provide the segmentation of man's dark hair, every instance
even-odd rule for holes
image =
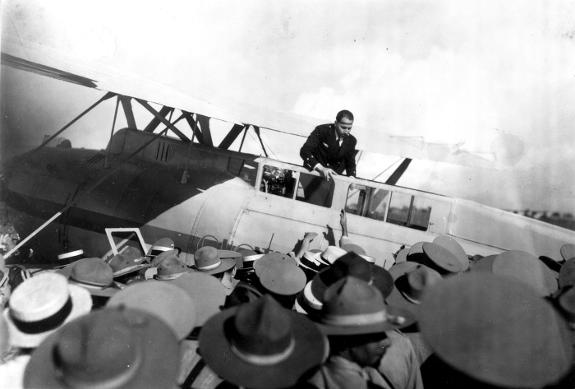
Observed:
[[[336,121],[341,121],[344,117],[352,121],[354,120],[354,117],[352,113],[348,110],[342,110],[338,112],[336,116]]]

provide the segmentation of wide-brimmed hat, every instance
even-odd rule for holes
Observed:
[[[465,266],[451,251],[440,245],[434,243],[426,242],[422,246],[423,252],[425,256],[424,264],[436,270],[442,274],[457,273],[464,272]],[[467,267],[469,267],[469,262],[467,262]]]
[[[310,290],[314,297],[319,301],[323,301],[323,296],[326,289],[337,281],[347,276],[353,276],[372,284],[379,289],[383,296],[386,297],[390,294],[393,288],[393,280],[390,274],[384,269],[368,262],[353,252],[346,254],[338,259],[334,264],[318,273],[311,282]]]
[[[395,287],[389,296],[385,299],[388,304],[393,306],[400,307],[407,310],[417,317],[421,300],[425,291],[431,286],[438,282],[442,279],[441,275],[436,271],[422,264],[411,262],[403,262],[392,266],[389,271],[393,278]]]
[[[563,287],[575,285],[575,258],[572,258],[565,261],[561,267],[558,276],[558,284],[560,289],[565,288]]]
[[[114,278],[123,276],[131,273],[136,272],[144,268],[148,267],[148,265],[141,262],[141,258],[134,258],[129,255],[127,256],[123,254],[117,254],[111,258],[108,262],[113,271]]]
[[[220,307],[224,305],[228,291],[221,283],[218,279],[210,275],[198,272],[186,273],[175,279],[168,282],[181,288],[193,299],[196,313],[195,326],[202,326],[210,317],[219,312]]]
[[[191,331],[195,325],[196,319],[196,311],[195,304],[191,297],[181,288],[170,283],[158,281],[150,280],[149,281],[141,282],[130,285],[110,298],[106,306],[113,307],[124,306],[128,308],[138,309],[149,313],[163,320],[174,332],[179,339],[184,339]]]
[[[320,328],[326,335],[354,335],[378,333],[405,327],[415,322],[413,316],[405,310],[386,305],[383,297],[378,289],[364,281],[352,276],[347,276],[330,286],[325,292],[323,305],[318,318]]]
[[[330,265],[332,264],[338,259],[347,253],[347,251],[337,246],[329,246],[321,253],[320,258],[325,264]]]
[[[546,296],[551,294],[557,290],[557,281],[552,271],[540,262],[538,258],[531,254],[523,251],[515,250],[510,250],[494,256],[490,256],[483,258],[475,263],[472,267],[472,271],[489,272],[517,280],[531,286],[542,296]]]
[[[172,250],[167,250],[160,253],[152,258],[150,262],[150,266],[153,267],[157,267],[164,260],[168,258],[175,257],[179,258],[178,257],[178,250],[174,249],[170,249]]]
[[[446,235],[440,235],[433,240],[433,244],[434,243],[443,247],[450,251],[457,259],[461,263],[462,267],[462,271],[467,271],[470,265],[469,263],[469,259],[467,255],[461,245],[454,239]]]
[[[263,268],[267,268],[270,263],[277,262],[285,262],[297,266],[298,264],[294,257],[289,255],[277,252],[270,252],[255,261],[253,265],[253,268],[256,274]]]
[[[236,265],[236,257],[232,256],[222,257],[221,254],[229,253],[229,251],[222,251],[210,246],[204,246],[196,251],[194,254],[194,269],[211,275],[222,273],[231,269]]]
[[[560,253],[562,257],[565,261],[571,258],[575,258],[575,244],[568,243],[563,245],[562,245],[560,249]]]
[[[176,255],[171,255],[161,261],[157,267],[157,271],[153,278],[160,281],[173,280],[185,274],[191,272],[179,259]]]
[[[425,340],[440,358],[456,369],[478,380],[505,387],[540,388],[561,378],[572,367],[573,351],[567,339],[567,326],[556,310],[529,287],[515,280],[483,272],[473,272],[446,279],[427,290],[421,304],[419,325]]]
[[[159,255],[163,252],[167,251],[172,250],[174,249],[175,245],[173,240],[169,238],[162,238],[154,242],[154,243],[150,248],[149,252],[148,250],[148,255],[153,256]]]
[[[26,280],[13,290],[8,306],[3,313],[9,328],[11,343],[15,346],[25,348],[35,348],[50,334],[65,323],[81,315],[88,313],[92,307],[92,300],[88,291],[78,286],[70,285],[63,275],[52,272],[45,272]]]
[[[230,308],[212,317],[205,325],[200,333],[199,342],[200,351],[206,363],[218,376],[236,385],[257,389],[262,388],[274,389],[294,386],[308,372],[323,362],[327,356],[327,341],[316,326],[303,316],[283,308],[268,294],[255,301]]]
[[[25,370],[24,381],[24,388],[109,388],[171,388],[176,386],[180,363],[180,354],[178,341],[168,327],[160,320],[142,311],[127,309],[117,309],[105,308],[84,316],[67,324],[59,331],[51,336],[35,350]]]
[[[402,263],[407,261],[407,256],[409,252],[409,248],[401,248],[397,253],[395,257],[395,264],[397,264]]]
[[[292,260],[275,259],[269,260],[262,259],[258,261],[258,265],[254,270],[262,286],[269,291],[276,294],[286,296],[294,295],[300,292],[304,287],[306,283],[306,276],[303,270],[298,267]]]
[[[114,286],[113,270],[105,261],[100,258],[86,258],[78,261],[63,270],[64,275],[68,274],[67,270],[69,269],[69,283],[85,288],[92,296],[110,297],[120,290]]]

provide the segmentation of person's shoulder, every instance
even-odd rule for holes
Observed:
[[[330,131],[328,130],[332,129],[332,123],[327,123],[323,124],[317,125],[315,129],[323,132],[324,131]]]

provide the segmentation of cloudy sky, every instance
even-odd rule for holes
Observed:
[[[399,184],[475,200],[494,206],[515,209],[527,208],[572,211],[575,206],[575,158],[572,126],[575,121],[575,3],[566,1],[513,0],[499,1],[262,1],[166,1],[160,2],[120,1],[7,0],[2,3],[2,42],[29,42],[46,47],[57,48],[90,64],[105,64],[222,106],[240,101],[253,113],[270,110],[330,120],[341,107],[351,109],[357,117],[355,133],[361,147],[376,149],[384,133],[455,145],[462,150],[509,158],[510,163],[496,171],[466,168],[438,162],[416,161]],[[100,96],[100,92],[2,67],[3,139],[40,143],[43,134],[56,130]],[[69,135],[75,145],[104,148],[111,123],[110,109],[103,106],[83,129],[71,129]],[[366,154],[360,159],[359,175],[371,179],[399,158],[384,158]],[[272,136],[265,141],[278,158],[298,162],[297,149],[304,139],[295,139],[293,146]]]

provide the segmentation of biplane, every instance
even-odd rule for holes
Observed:
[[[401,247],[447,235],[457,240],[469,255],[488,255],[510,249],[520,249],[553,258],[560,258],[559,249],[564,243],[575,243],[575,232],[471,201],[396,185],[413,158],[427,159],[483,168],[498,167],[507,162],[503,155],[476,155],[455,146],[382,134],[370,151],[400,155],[404,160],[384,182],[339,176],[329,185],[316,185],[323,178],[299,165],[269,158],[261,137],[279,132],[304,138],[318,122],[294,115],[271,113],[263,109],[251,112],[233,105],[223,108],[132,76],[67,58],[64,54],[40,47],[2,42],[2,65],[28,71],[103,91],[102,97],[36,148],[7,162],[3,168],[2,186],[3,198],[12,207],[26,214],[26,225],[18,226],[25,236],[41,225],[26,244],[48,262],[58,253],[80,248],[91,256],[103,256],[108,245],[103,229],[113,227],[139,227],[147,243],[163,237],[173,238],[176,246],[189,253],[208,243],[224,249],[244,247],[256,250],[289,252],[306,231],[320,234],[314,242],[315,248],[325,248],[341,230],[339,226],[340,210],[347,210],[349,236],[382,266],[391,267],[394,253]],[[51,142],[103,101],[116,101],[111,136],[104,150],[77,149],[64,142],[54,147]],[[227,121],[231,127],[218,145],[212,140],[210,122],[215,119]],[[262,155],[241,152],[247,133],[257,136],[262,148]],[[133,104],[145,109],[153,117],[143,127],[136,122]],[[115,129],[116,118],[121,110],[124,114],[127,128]],[[231,150],[231,145],[239,142],[239,150]]]

